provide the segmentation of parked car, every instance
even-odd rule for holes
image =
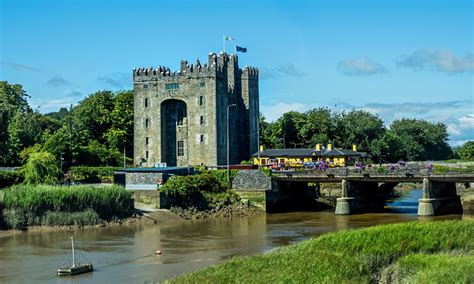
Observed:
[[[304,165],[305,168],[313,168],[318,167],[320,163],[316,161],[313,161],[309,162],[305,162]]]

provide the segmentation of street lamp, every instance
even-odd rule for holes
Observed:
[[[230,107],[234,107],[237,105],[235,104],[231,104],[227,106],[227,179],[229,187],[230,187],[230,170],[229,163],[230,151],[229,134],[229,119],[230,121],[229,115],[229,111]]]

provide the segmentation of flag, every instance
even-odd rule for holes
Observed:
[[[246,53],[247,52],[247,48],[242,47],[238,46],[236,46],[236,51],[239,52]]]
[[[232,41],[234,40],[235,39],[229,36],[224,35],[224,40],[231,41]]]

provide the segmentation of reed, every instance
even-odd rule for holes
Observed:
[[[130,216],[133,212],[133,203],[132,194],[119,186],[96,187],[88,186],[59,186],[37,185],[16,185],[8,188],[4,190],[3,202],[6,212],[11,215],[16,215],[19,223],[24,222],[28,223],[29,216],[41,217],[48,212],[64,212],[68,213],[83,212],[87,210],[91,210],[98,214],[99,218],[103,220],[110,220],[114,218],[121,218]],[[10,218],[5,218],[7,222]]]

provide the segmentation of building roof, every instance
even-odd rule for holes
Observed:
[[[266,149],[260,152],[260,156],[267,157],[295,157],[310,156],[311,154],[314,150],[313,148],[291,148],[287,149]],[[254,157],[258,156],[258,152],[253,155]]]
[[[298,157],[321,156],[331,157],[340,156],[362,156],[362,153],[354,151],[347,149],[343,149],[335,148],[331,150],[325,149],[317,150],[313,148],[291,148],[287,149],[266,149],[260,152],[260,157]],[[257,152],[251,156],[257,157],[259,153]]]

